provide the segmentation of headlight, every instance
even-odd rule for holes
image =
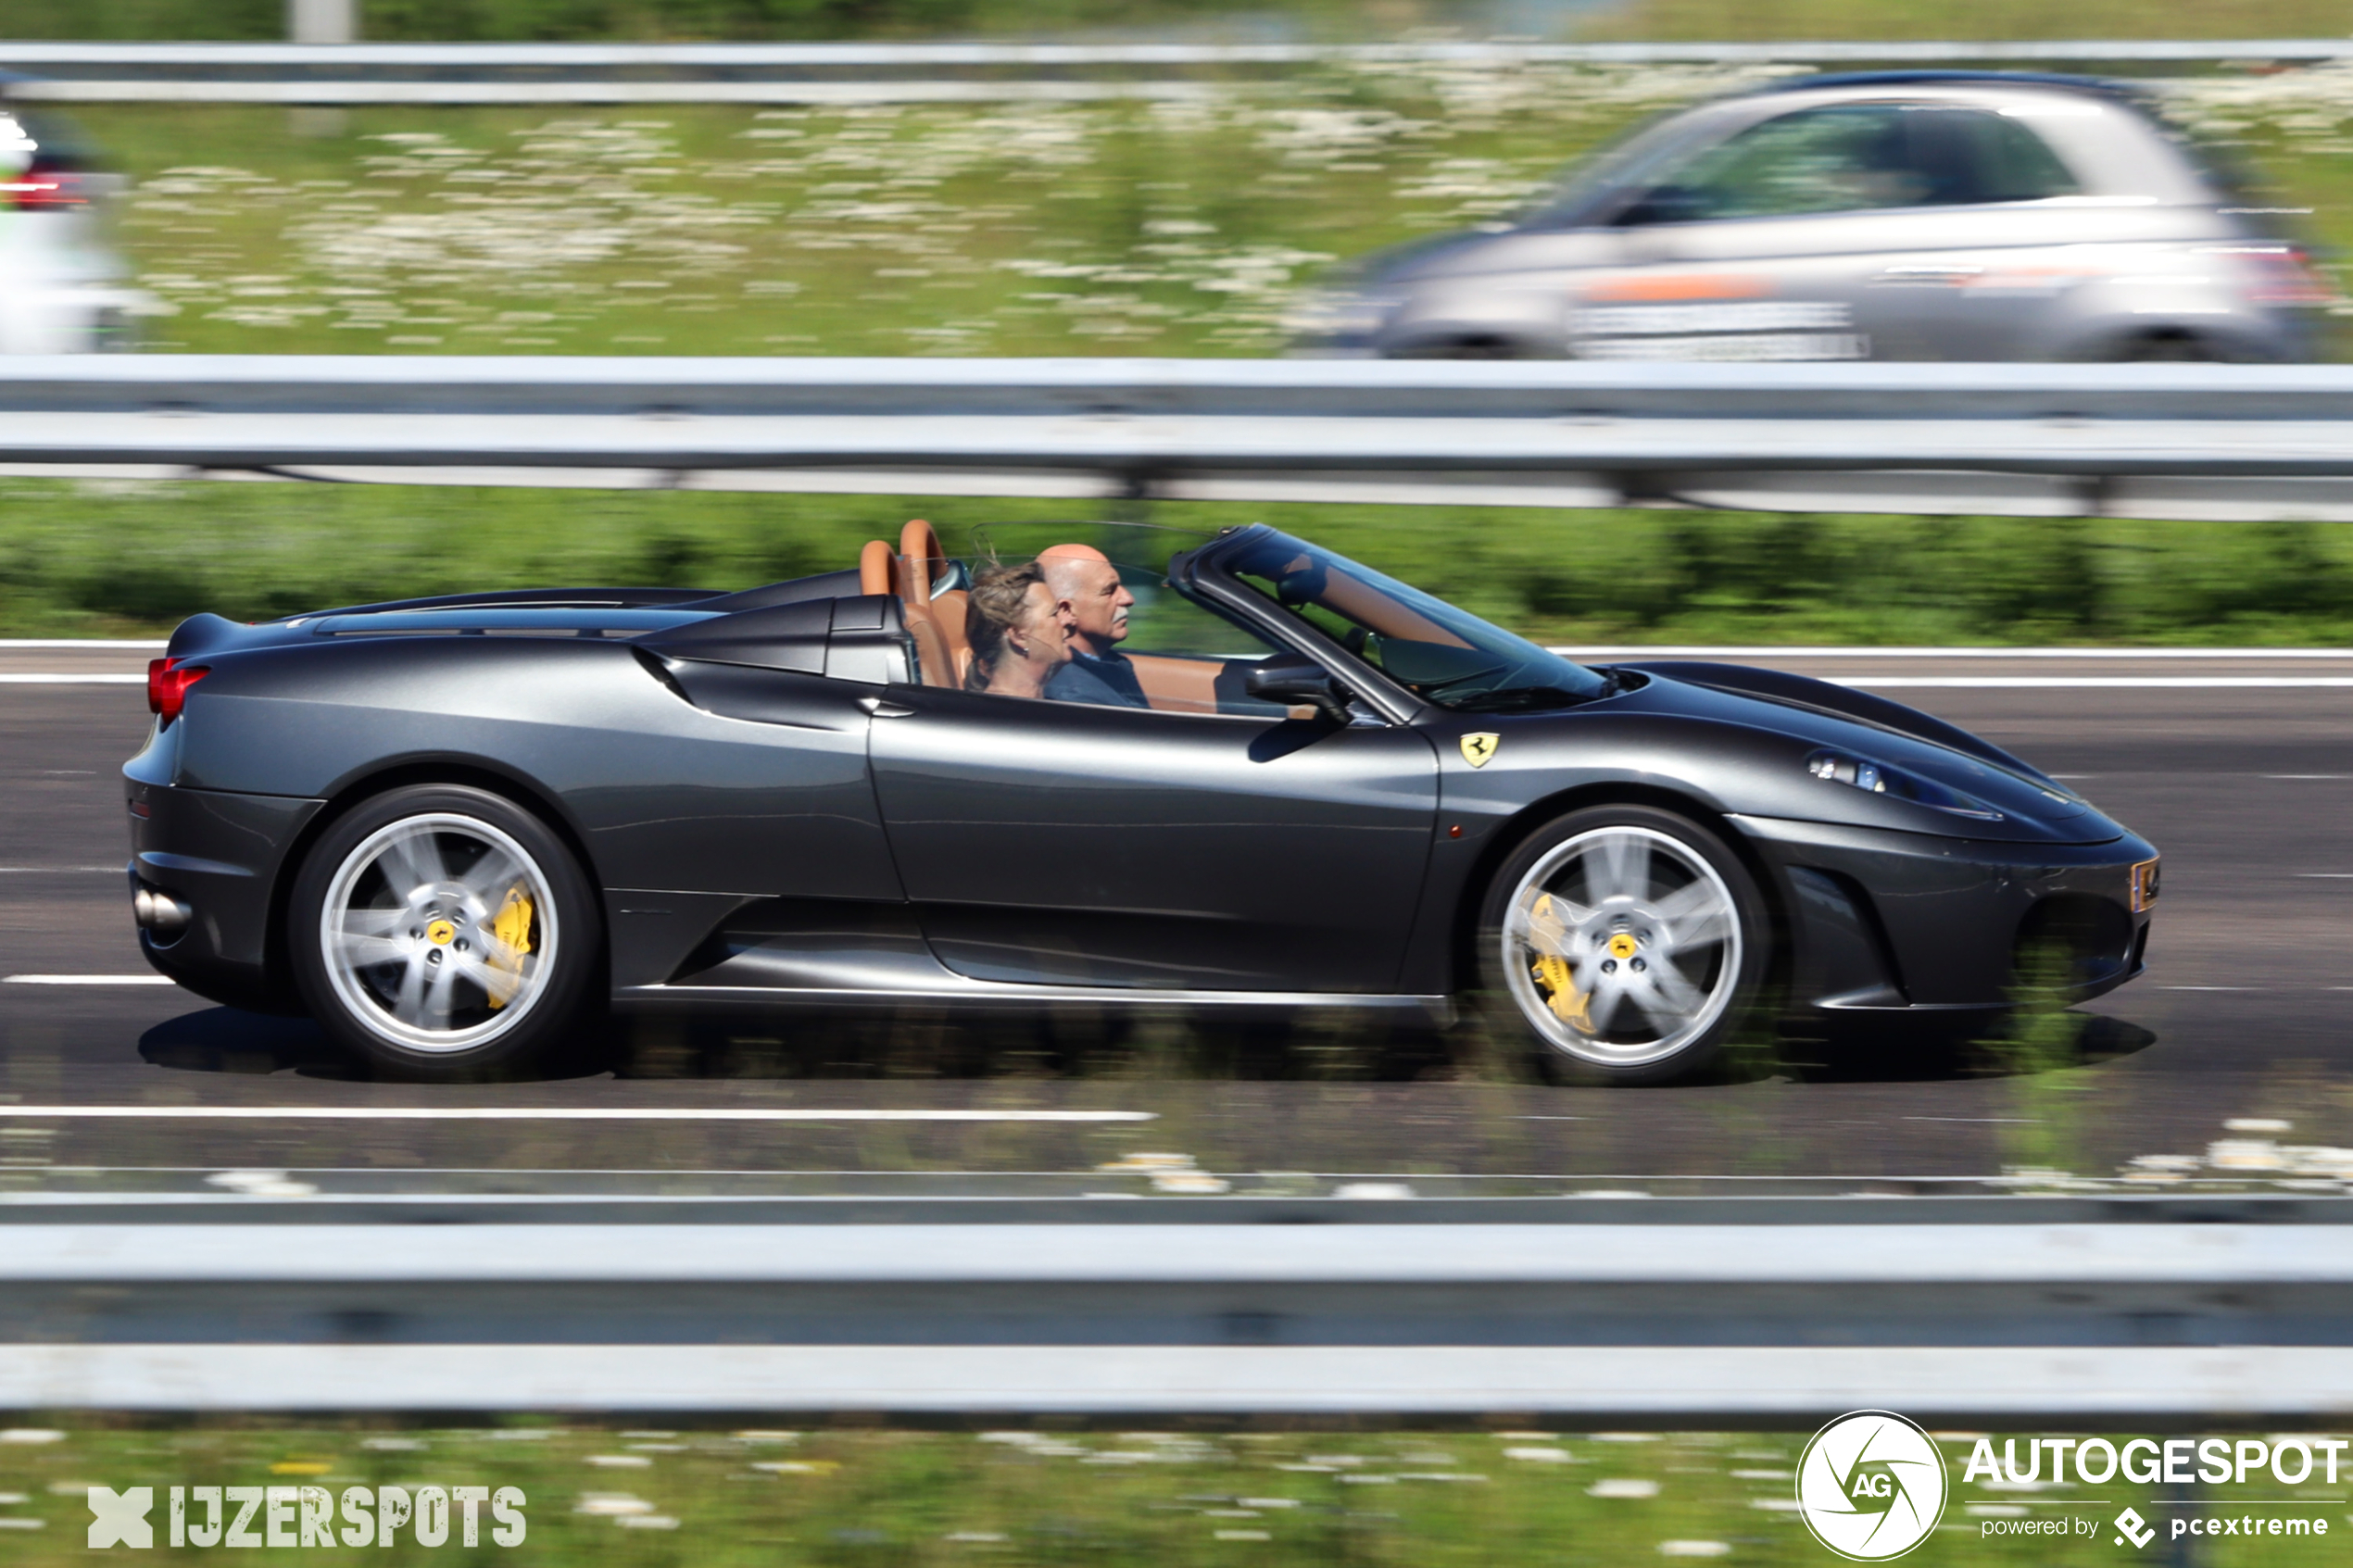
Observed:
[[[1284,313],[1281,325],[1292,339],[1340,346],[1353,346],[1367,343],[1378,333],[1390,314],[1404,301],[1403,295],[1338,289],[1312,290],[1297,298]]]
[[[1825,749],[1814,752],[1806,760],[1806,771],[1819,779],[1892,797],[1949,813],[1987,821],[2001,821],[2003,813],[1978,799],[1937,783],[1874,760],[1849,754]]]

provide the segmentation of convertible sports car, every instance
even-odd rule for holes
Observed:
[[[2158,879],[2153,847],[2028,764],[1924,713],[1813,679],[1715,663],[1577,664],[1370,570],[1262,525],[1198,536],[1149,569],[1068,544],[1017,559],[952,558],[919,521],[841,571],[730,595],[674,589],[518,591],[326,610],[248,627],[207,614],[184,621],[150,673],[153,733],[127,767],[133,908],[152,965],[208,998],[310,1015],[384,1072],[434,1078],[508,1071],[575,1044],[599,1008],[1015,1005],[1472,1010],[1552,1062],[1617,1082],[1689,1075],[1742,1026],[1788,1015],[1959,1014],[2102,993],[2140,972]]]

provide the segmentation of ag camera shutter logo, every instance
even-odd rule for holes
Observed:
[[[1889,1411],[1863,1411],[1843,1415],[1824,1426],[1807,1444],[1797,1468],[1796,1495],[1801,1518],[1822,1545],[1841,1557],[1858,1562],[1883,1562],[1906,1553],[1934,1531],[1947,1501],[1948,1485],[1944,1457],[1932,1440],[1913,1422]]]

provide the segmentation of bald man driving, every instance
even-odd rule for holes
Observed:
[[[1079,543],[1051,546],[1038,556],[1038,565],[1051,592],[1068,617],[1071,658],[1047,680],[1042,694],[1051,700],[1145,709],[1150,706],[1132,663],[1116,651],[1115,645],[1128,635],[1128,611],[1137,600],[1122,584],[1117,570],[1099,549]]]

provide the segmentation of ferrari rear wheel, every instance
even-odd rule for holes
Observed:
[[[1571,813],[1535,832],[1499,869],[1485,897],[1478,935],[1480,977],[1492,1023],[1522,1033],[1545,1064],[1608,1081],[1646,1084],[1688,1076],[1706,1064],[1752,1012],[1770,955],[1770,927],[1753,877],[1714,834],[1678,814],[1646,807],[1602,806]]]
[[[587,882],[563,843],[536,818],[497,795],[466,786],[429,785],[396,790],[364,803],[332,826],[312,847],[295,884],[288,927],[296,979],[312,1014],[331,1034],[395,1076],[434,1080],[468,1078],[512,1069],[561,1041],[588,1003],[601,933]]]

